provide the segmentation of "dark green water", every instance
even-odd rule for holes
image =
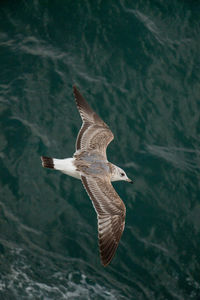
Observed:
[[[0,299],[133,299],[138,300],[153,299],[200,299],[200,57],[200,2],[195,0],[115,1],[38,1],[4,1],[0,3],[0,220]],[[109,267],[105,268],[101,265],[98,252],[96,214],[80,181],[41,167],[40,156],[45,155],[61,158],[72,156],[76,138],[81,122],[72,94],[72,86],[74,82],[91,105],[110,127],[115,135],[115,140],[110,145],[108,151],[109,160],[125,169],[129,177],[134,179],[134,185],[118,182],[113,185],[127,206],[126,227],[115,257]]]

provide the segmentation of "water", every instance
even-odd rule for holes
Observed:
[[[200,255],[200,120],[199,116],[200,100],[200,25],[199,21],[200,1],[141,1],[38,1],[6,1],[0,3],[0,69],[0,229],[0,299],[7,299],[155,299],[200,299]],[[112,129],[115,139],[108,148],[108,159],[123,168],[130,178],[134,179],[134,186],[119,181],[113,185],[127,206],[126,227],[116,254],[111,264],[106,269],[101,265],[98,252],[96,216],[91,203],[80,182],[65,175],[41,168],[40,155],[46,155],[60,158],[69,157],[73,154],[76,137],[81,124],[72,93],[72,86],[74,82],[94,109]]]

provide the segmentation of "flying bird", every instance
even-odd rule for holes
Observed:
[[[43,167],[58,170],[63,173],[81,180],[83,185],[91,200],[97,214],[98,226],[98,235],[100,255],[102,264],[106,266],[110,263],[115,253],[125,226],[125,221],[126,209],[123,202],[111,184],[112,181],[118,181],[122,180],[133,184],[133,181],[127,177],[125,171],[107,160],[106,150],[109,143],[114,139],[114,135],[107,125],[93,110],[83,97],[75,86],[73,88],[76,104],[83,122],[76,141],[76,150],[72,158],[59,159],[42,156],[41,158]]]

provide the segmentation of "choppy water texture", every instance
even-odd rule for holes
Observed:
[[[200,116],[199,112],[200,106],[200,1],[163,0],[117,1],[54,1],[13,1],[3,0],[0,5],[0,166],[0,299],[133,299],[138,300],[153,299],[200,299]],[[79,181],[56,172],[41,168],[40,154],[61,158],[73,155],[76,136],[81,124],[72,93],[72,86],[75,82],[93,108],[109,125],[115,135],[115,140],[110,145],[108,151],[109,160],[125,169],[129,177],[135,180],[133,185],[118,181],[114,186],[127,206],[126,227],[115,257],[110,266],[105,268],[101,265],[98,252],[96,214],[87,195]]]

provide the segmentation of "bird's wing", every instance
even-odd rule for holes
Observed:
[[[108,145],[114,138],[113,134],[106,123],[95,113],[74,85],[74,94],[78,110],[82,119],[83,123],[78,135],[76,143],[76,150],[91,150],[91,149],[99,151],[106,159],[106,149]]]
[[[81,176],[82,182],[92,202],[97,214],[98,224],[98,231],[99,245],[101,261],[104,266],[108,265],[112,259],[115,253],[125,226],[125,221],[126,209],[124,203],[114,189],[110,181],[109,177],[101,177]]]

